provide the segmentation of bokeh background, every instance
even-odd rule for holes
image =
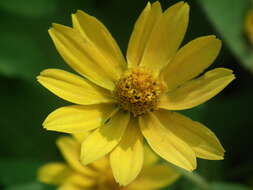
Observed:
[[[47,68],[57,68],[68,69],[55,49],[47,31],[52,22],[71,26],[70,14],[80,9],[97,17],[106,25],[118,42],[124,53],[135,21],[147,2],[146,0],[25,0],[0,0],[0,125],[1,129],[0,136],[0,189],[9,190],[46,190],[55,188],[36,182],[36,169],[44,163],[62,159],[55,145],[55,138],[61,134],[43,130],[42,122],[49,113],[58,107],[69,104],[52,94],[37,83],[36,78],[40,71]],[[189,116],[205,124],[216,133],[227,151],[224,161],[214,161],[198,160],[198,168],[194,174],[182,173],[183,177],[173,185],[165,189],[188,190],[248,190],[253,188],[253,119],[252,115],[253,101],[253,61],[252,56],[253,48],[248,41],[244,31],[245,16],[250,8],[253,8],[250,0],[188,0],[191,7],[189,28],[184,43],[199,36],[213,34],[217,35],[223,42],[222,51],[212,67],[223,66],[234,70],[237,79],[215,98],[200,106],[184,112]],[[161,0],[164,9],[179,1],[175,0]]]

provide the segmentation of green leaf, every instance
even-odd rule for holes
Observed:
[[[250,188],[244,185],[240,184],[231,183],[219,182],[212,182],[214,183],[210,183],[210,187],[209,190],[251,190]],[[196,186],[191,188],[189,189],[191,190],[204,190],[201,188]]]
[[[14,160],[0,159],[0,166],[1,170],[0,175],[0,184],[7,188],[4,189],[7,190],[52,190],[56,188],[50,185],[44,184],[43,184],[38,181],[37,180],[37,169],[46,163],[41,161],[27,160]]]
[[[8,187],[4,190],[51,190],[56,189],[52,187],[44,184],[42,184],[38,182],[31,182],[29,183],[14,185]]]
[[[34,80],[41,70],[45,69],[49,67],[55,67],[60,66],[63,61],[55,49],[52,42],[49,37],[47,30],[50,25],[46,20],[41,19],[37,21],[32,21],[18,17],[12,17],[4,14],[0,15],[9,19],[4,19],[1,23],[1,29],[0,48],[1,52],[0,57],[0,74],[13,78],[26,79],[24,80],[30,81]],[[62,69],[66,68],[65,64],[62,64]]]
[[[39,72],[37,68],[42,67],[43,63],[43,54],[38,46],[33,39],[30,38],[28,33],[19,32],[19,34],[15,31],[3,32],[2,30],[0,41],[1,54],[0,59],[0,72],[6,76],[21,78],[24,78],[30,80],[38,74]]]
[[[37,171],[39,167],[44,163],[30,160],[13,160],[1,159],[0,162],[0,166],[1,170],[0,175],[0,183],[4,185],[5,186],[7,186],[15,184],[23,184],[27,183],[31,181],[36,181],[37,177]]]
[[[42,123],[46,116],[52,111],[63,104],[61,100],[42,87],[35,81],[31,83],[23,81],[0,78],[1,84],[1,105],[0,114],[3,116],[0,121],[0,125],[4,132],[0,133],[0,142],[1,158],[10,158],[21,159],[27,158],[39,160],[51,160],[57,158],[58,152],[55,143],[56,132],[48,132],[42,127]]]
[[[208,183],[202,176],[195,172],[190,172],[183,169],[179,167],[175,166],[171,164],[168,164],[172,167],[178,172],[183,176],[181,177],[183,177],[190,182],[195,186],[200,188],[202,190],[210,190],[209,184]]]
[[[219,33],[221,34],[222,38],[226,43],[235,56],[236,56],[245,67],[252,70],[253,66],[253,49],[249,48],[244,37],[244,23],[245,15],[250,3],[250,0],[245,0],[241,1],[235,0],[197,0],[204,9],[207,15]]]
[[[17,0],[1,0],[0,3],[0,8],[1,8],[6,11],[12,13],[17,14],[20,16],[33,17],[39,18],[43,16],[48,16],[53,14],[57,8],[57,1],[55,0],[35,0],[37,1],[31,0],[27,0],[23,1]]]
[[[250,190],[250,188],[246,186],[239,184],[228,183],[220,182],[216,182],[211,184],[211,189],[214,190]]]

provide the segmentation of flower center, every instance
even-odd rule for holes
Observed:
[[[133,113],[134,116],[138,116],[150,111],[153,111],[157,109],[157,103],[159,99],[159,95],[163,92],[164,88],[164,85],[159,81],[153,77],[151,73],[145,70],[140,68],[137,68],[127,72],[118,82],[116,86],[115,94],[118,101],[122,107],[124,109],[132,113]]]

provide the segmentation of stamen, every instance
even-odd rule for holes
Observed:
[[[159,96],[164,89],[164,85],[162,85],[162,83],[156,79],[154,79],[151,73],[143,69],[139,68],[135,69],[131,71],[126,73],[118,82],[116,86],[115,94],[118,100],[118,101],[123,108],[124,109],[132,113],[133,113],[134,116],[138,116],[143,114],[149,111],[153,111],[157,109],[157,103],[159,99]]]

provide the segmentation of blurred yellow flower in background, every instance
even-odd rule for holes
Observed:
[[[152,190],[161,188],[166,186],[172,183],[178,179],[179,175],[178,173],[167,165],[157,163],[158,159],[150,150],[146,149],[145,153],[146,155],[143,169],[140,174],[138,178],[132,183],[127,186],[121,186],[115,182],[111,170],[109,166],[109,161],[108,157],[104,157],[86,166],[82,165],[79,160],[80,147],[80,143],[73,138],[69,137],[60,137],[57,141],[57,145],[65,159],[66,163],[62,162],[53,162],[46,164],[39,169],[38,174],[38,180],[44,183],[49,184],[55,185],[59,186],[58,190]]]
[[[251,44],[252,46],[253,44],[253,11],[252,9],[248,11],[246,15],[245,22],[245,30],[247,37]]]
[[[187,29],[189,17],[189,4],[182,2],[173,5],[163,12],[159,1],[152,4],[148,3],[136,22],[129,42],[125,60],[117,44],[105,26],[95,18],[81,11],[72,15],[73,28],[57,24],[49,29],[49,33],[57,49],[67,64],[83,77],[58,69],[48,69],[41,72],[38,81],[45,87],[58,96],[77,105],[73,105],[60,108],[51,113],[42,124],[48,130],[70,133],[84,133],[91,130],[90,135],[82,142],[81,155],[81,161],[84,165],[89,164],[110,153],[110,163],[114,177],[122,185],[127,185],[137,177],[143,166],[144,155],[143,146],[143,136],[154,151],[163,158],[173,164],[190,171],[196,168],[196,157],[213,160],[223,159],[224,150],[214,133],[200,123],[193,121],[189,118],[173,111],[192,108],[205,102],[220,92],[235,78],[230,69],[218,68],[211,70],[200,76],[203,71],[213,63],[221,49],[221,42],[214,35],[200,37],[179,48]]]

